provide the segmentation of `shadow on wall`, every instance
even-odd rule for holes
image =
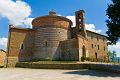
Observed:
[[[70,54],[69,53],[71,52],[66,52],[69,54],[66,59],[65,59],[63,55],[66,55],[66,53],[63,53],[63,47],[62,49],[63,45],[68,45],[70,43],[66,44],[62,43],[66,41],[66,40],[63,41],[59,41],[59,44],[53,56],[53,60],[67,60],[71,60]],[[69,29],[67,31],[67,40],[70,40],[71,38],[71,31],[70,33],[71,29],[71,26],[69,24]],[[64,36],[62,34],[61,36],[64,38]],[[68,58],[69,59],[67,59],[67,58]]]
[[[32,32],[29,32],[29,30],[26,34],[25,38],[24,39],[22,43],[21,41],[20,47],[20,51],[18,57],[19,62],[22,61],[31,61],[32,60],[32,56],[33,52],[32,53],[33,49],[34,40]]]
[[[68,39],[70,40],[62,41],[61,44],[61,50],[62,48],[61,53],[61,58],[62,60],[75,61],[79,61],[79,53],[77,43],[77,39]]]
[[[67,53],[63,53],[63,48],[62,50],[63,45],[67,45],[62,43],[62,42],[66,41],[65,39],[64,41],[60,41],[58,46],[53,56],[53,60],[65,60],[65,59],[62,58],[64,58],[63,55]],[[69,24],[69,27],[67,31],[67,40],[68,40],[70,40],[72,35],[71,34],[70,30],[71,32],[71,26]],[[69,60],[71,59],[69,58],[71,57],[67,56],[66,60]],[[61,36],[63,36],[62,34]],[[67,58],[68,58],[69,59],[67,59]]]
[[[55,52],[52,57],[52,60],[61,60],[61,51],[60,46],[61,48],[61,44],[60,42]]]
[[[65,74],[69,74],[82,75],[94,76],[99,77],[120,77],[120,74],[113,73],[101,71],[94,70],[90,70],[84,69],[85,70],[80,70],[67,72],[63,73]]]

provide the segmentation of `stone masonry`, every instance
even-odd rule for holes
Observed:
[[[0,49],[0,66],[4,66],[5,65],[6,53],[4,50]]]
[[[27,28],[22,28],[11,25],[9,31],[8,45],[7,60],[7,64],[5,64],[9,67],[14,67],[16,64],[16,62],[27,61],[31,61],[50,60],[74,60],[81,61],[81,58],[84,57],[91,58],[89,59],[93,61],[96,60],[106,61],[107,59],[107,37],[103,35],[93,32],[89,31],[85,29],[85,23],[84,12],[83,10],[79,10],[78,12],[77,10],[75,14],[76,18],[76,25],[75,27],[71,27],[72,25],[72,21],[66,18],[61,16],[57,16],[55,12],[51,11],[47,16],[43,16],[35,18],[32,22],[32,27],[31,29]]]

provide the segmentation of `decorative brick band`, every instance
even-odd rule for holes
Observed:
[[[55,26],[60,28],[69,29],[71,27],[72,23],[73,22],[68,19],[60,16],[43,16],[41,17],[35,18],[32,22],[33,28],[45,26],[53,26],[51,27]]]

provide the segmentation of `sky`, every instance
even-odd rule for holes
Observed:
[[[25,28],[31,28],[31,21],[35,18],[39,16],[48,15],[49,11],[54,10],[57,14],[57,15],[66,17],[73,21],[73,26],[75,26],[75,11],[82,9],[85,11],[85,25],[87,30],[91,30],[91,31],[106,35],[105,32],[107,31],[107,27],[105,21],[107,19],[106,12],[107,7],[111,2],[111,0],[0,0],[0,48],[6,50],[7,44],[8,34],[9,28],[9,24],[12,24],[16,26],[21,26]],[[116,56],[120,56],[120,42],[119,42],[115,45],[107,47],[110,49],[108,50],[114,50],[119,54]]]

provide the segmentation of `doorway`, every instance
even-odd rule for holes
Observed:
[[[82,57],[86,57],[86,49],[84,45],[82,48]]]
[[[96,61],[98,57],[96,52],[95,55]]]

